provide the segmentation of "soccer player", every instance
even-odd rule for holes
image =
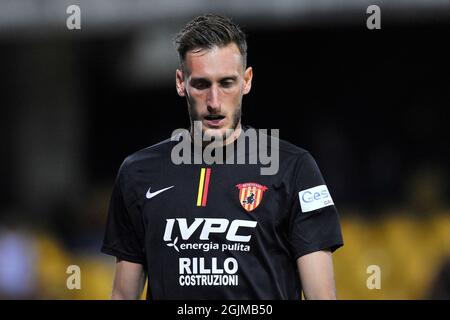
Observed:
[[[343,245],[338,213],[316,162],[307,151],[282,140],[270,144],[279,155],[279,166],[274,174],[261,175],[262,162],[241,164],[237,161],[209,164],[204,163],[174,164],[173,151],[181,140],[169,139],[139,151],[126,158],[119,170],[112,193],[102,252],[116,257],[116,269],[112,293],[112,299],[138,299],[148,278],[147,299],[301,299],[302,290],[306,299],[336,299],[336,294],[333,271],[332,252]],[[253,129],[241,124],[241,103],[243,95],[250,92],[252,80],[252,68],[246,66],[247,39],[241,29],[229,19],[218,15],[208,14],[196,18],[187,24],[177,35],[176,42],[181,65],[176,71],[176,87],[178,95],[186,98],[191,124],[190,133],[194,136],[195,124],[200,124],[202,136],[223,137],[223,142],[214,148],[216,153],[232,146],[235,153],[230,152],[232,161],[240,156],[239,142]],[[245,152],[244,159],[250,158],[256,151],[250,148]],[[201,140],[200,153],[210,145]],[[193,148],[192,159],[198,154],[198,149]],[[191,138],[189,145],[200,145]],[[263,139],[263,133],[258,133],[258,138]]]

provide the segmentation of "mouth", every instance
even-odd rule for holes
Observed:
[[[222,125],[225,120],[226,117],[222,115],[208,115],[203,118],[205,119],[208,126],[213,127],[217,127]]]

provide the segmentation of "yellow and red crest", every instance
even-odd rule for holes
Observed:
[[[245,210],[249,212],[257,208],[261,202],[264,193],[268,188],[257,183],[245,183],[236,185],[239,190],[239,200],[242,206]]]

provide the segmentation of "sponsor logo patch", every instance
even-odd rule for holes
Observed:
[[[304,190],[299,192],[299,199],[301,207],[303,213],[313,211],[327,206],[334,205],[332,198],[330,194],[326,185],[322,185]]]

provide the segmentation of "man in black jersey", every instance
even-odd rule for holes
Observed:
[[[190,132],[185,137],[195,151],[187,157],[190,161],[209,147],[208,141],[223,141],[214,146],[213,154],[220,154],[226,147],[226,164],[200,162],[178,163],[174,159],[174,151],[179,145],[181,137],[172,138],[137,152],[126,158],[119,170],[113,190],[102,251],[117,258],[116,269],[112,295],[112,299],[135,299],[140,297],[146,279],[148,278],[147,299],[300,299],[302,291],[307,299],[336,299],[331,253],[343,244],[338,215],[331,196],[313,157],[305,150],[284,141],[270,138],[263,133],[241,124],[241,98],[251,90],[252,68],[246,66],[246,42],[244,33],[229,19],[216,15],[205,15],[196,18],[186,25],[176,38],[177,48],[180,58],[180,67],[176,72],[176,87],[179,95],[186,98],[191,122]],[[240,157],[250,159],[265,146],[258,143],[258,148],[243,151],[239,148],[254,131],[258,139],[268,139],[272,152],[276,152],[278,162],[274,173],[261,174],[262,163],[232,161]],[[204,138],[199,143],[194,140],[196,125]]]

